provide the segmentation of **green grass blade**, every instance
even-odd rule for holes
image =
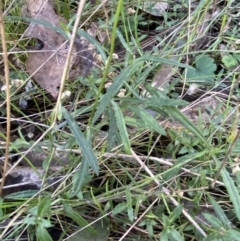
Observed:
[[[82,151],[82,153],[84,157],[88,162],[89,166],[92,168],[93,172],[97,175],[99,175],[99,166],[98,161],[90,145],[84,136],[84,135],[79,127],[77,123],[65,108],[62,108],[62,111],[67,121],[72,132],[76,139],[76,140]]]
[[[122,114],[121,110],[117,104],[113,101],[111,101],[112,106],[115,113],[116,121],[120,136],[126,152],[129,153],[130,153],[130,142],[128,136],[127,127],[126,129],[125,121]]]
[[[239,192],[232,179],[229,174],[225,168],[223,168],[221,172],[221,175],[226,188],[228,192],[229,196],[234,208],[236,216],[237,216],[238,220],[240,220],[240,197]]]

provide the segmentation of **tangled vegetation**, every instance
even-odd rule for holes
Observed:
[[[158,1],[88,0],[5,0],[1,3],[0,22],[1,26],[0,85],[0,137],[1,157],[0,240],[60,241],[65,240],[130,240],[158,240],[162,241],[201,240],[239,240],[240,230],[240,187],[239,156],[240,150],[239,129],[239,74],[240,50],[239,12],[240,4],[236,1],[205,0],[197,1],[175,0],[162,2]]]

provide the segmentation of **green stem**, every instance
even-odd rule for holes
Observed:
[[[111,44],[109,56],[107,61],[105,69],[103,75],[102,80],[99,87],[98,91],[93,107],[90,118],[88,123],[89,127],[92,123],[93,125],[92,121],[94,114],[95,111],[101,94],[105,83],[107,78],[108,70],[109,70],[112,59],[112,55],[114,51],[116,34],[119,17],[120,16],[123,5],[123,0],[119,0],[117,10],[115,15],[113,29],[111,39]]]

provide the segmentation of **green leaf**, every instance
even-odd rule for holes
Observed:
[[[234,53],[233,52],[233,56],[239,63],[240,61],[240,54]]]
[[[37,223],[37,221],[35,217],[28,217],[28,216],[24,218],[23,223],[30,225],[36,225]]]
[[[226,167],[224,167],[221,172],[221,175],[226,188],[229,195],[231,201],[233,205],[235,213],[239,221],[240,219],[240,196],[237,188],[234,183],[234,182],[225,168]]]
[[[215,72],[217,68],[216,64],[215,64],[213,59],[205,55],[201,55],[196,58],[196,68],[194,69],[188,69],[187,72],[187,77],[190,81],[197,82],[213,81],[215,77]]]
[[[75,232],[77,233],[73,236],[69,238],[66,239],[69,241],[104,241],[109,240],[109,230],[110,230],[108,222],[101,219],[101,220],[92,224],[91,227],[95,232],[93,233],[91,232],[87,229],[80,230],[78,227],[79,230],[74,230],[73,229],[74,234]]]
[[[132,222],[134,221],[134,214],[132,206],[128,206],[127,211],[129,220]]]
[[[104,111],[107,106],[108,106],[110,101],[115,95],[115,94],[119,92],[119,90],[125,81],[127,81],[132,75],[138,71],[139,71],[140,66],[145,62],[143,61],[149,61],[155,62],[161,64],[161,63],[165,63],[184,68],[189,69],[194,69],[188,65],[180,63],[179,62],[167,59],[166,58],[156,57],[147,53],[146,54],[136,60],[133,65],[125,67],[121,72],[115,79],[111,86],[107,89],[107,93],[101,99],[96,112],[95,113],[93,119],[93,123],[97,120]]]
[[[4,197],[6,199],[13,199],[11,200],[18,199],[22,199],[29,198],[35,195],[40,191],[38,190],[24,190],[26,191],[21,191],[13,193],[10,194]]]
[[[151,97],[147,99],[145,103],[147,104],[144,104],[148,106],[159,107],[163,107],[174,106],[174,107],[187,105],[189,103],[183,100],[178,100],[167,98],[161,98],[157,97],[153,96],[155,97]]]
[[[184,241],[184,239],[178,231],[172,228],[171,229],[171,234],[172,238],[176,241]]]
[[[240,235],[240,231],[239,231],[236,229],[230,229],[228,230],[227,231],[227,237],[228,235],[231,239],[232,240],[239,240]]]
[[[225,66],[225,67],[229,69],[230,68],[236,67],[238,65],[238,61],[237,60],[233,55],[230,54],[222,57],[222,61]]]
[[[168,106],[170,107],[165,107],[165,109],[166,113],[181,124],[187,129],[191,132],[203,142],[209,149],[210,147],[210,146],[208,142],[207,142],[205,138],[195,125],[179,110],[175,107],[172,107]]]
[[[165,228],[164,228],[160,235],[160,237],[159,241],[169,241],[169,233],[167,229]]]
[[[180,214],[181,215],[183,207],[183,204],[179,205],[171,212],[171,213],[169,217],[169,222],[172,223],[178,218],[179,218]]]
[[[117,214],[122,212],[126,210],[128,206],[127,203],[124,202],[119,204],[113,209],[112,213],[113,215],[117,215]]]
[[[73,175],[73,185],[72,190],[71,197],[75,196],[81,190],[84,185],[90,181],[88,170],[89,166],[88,162],[85,160],[85,156],[84,158],[83,156],[81,164],[78,171]]]
[[[43,227],[48,228],[52,227],[52,225],[50,221],[46,219],[41,218],[43,219],[39,220],[41,221],[37,223]]]
[[[134,107],[136,108],[131,108],[132,111],[141,118],[142,121],[144,122],[145,126],[146,127],[157,132],[162,135],[166,135],[166,134],[165,130],[161,126],[155,119],[153,116],[143,109],[139,107]]]
[[[118,29],[116,32],[117,36],[119,39],[125,50],[128,51],[131,55],[135,55],[134,54],[129,46],[126,42],[122,34]]]
[[[172,167],[168,168],[167,170],[162,173],[162,177],[165,181],[173,178],[178,174],[180,169],[189,162],[190,162],[195,159],[199,158],[206,154],[206,149],[205,151],[193,153],[185,155],[177,159],[177,160]]]
[[[87,32],[82,30],[78,30],[77,33],[78,35],[82,36],[91,43],[92,43],[101,56],[103,60],[104,64],[107,60],[107,59],[106,55],[104,51],[104,49],[100,43],[93,37]]]
[[[70,129],[75,137],[77,142],[81,149],[84,157],[93,171],[96,175],[99,175],[99,166],[98,161],[90,145],[84,136],[82,132],[77,123],[65,108],[63,106],[62,111],[69,125]]]
[[[110,152],[114,145],[116,141],[118,133],[116,121],[114,114],[114,111],[112,109],[108,109],[109,123],[109,132],[107,142],[107,151]]]
[[[157,224],[156,223],[154,220],[148,219],[146,223],[146,225],[147,231],[149,236],[153,236],[154,235],[153,226]]]
[[[129,153],[130,153],[130,149],[131,149],[130,145],[131,145],[129,140],[128,135],[127,129],[125,123],[125,121],[122,114],[121,110],[117,104],[113,101],[111,101],[113,108],[113,109],[115,113],[116,121],[120,136],[126,152]]]
[[[210,222],[211,226],[212,226],[219,229],[223,227],[223,225],[216,217],[209,213],[203,213],[204,218],[208,221],[209,224]]]
[[[41,241],[52,241],[52,239],[47,230],[45,227],[41,226],[38,225],[36,231],[36,235],[38,240]]]
[[[46,197],[42,198],[39,199],[38,210],[38,216],[42,217],[46,215],[49,216],[51,213],[51,195],[47,195]]]
[[[71,205],[70,207],[66,202],[63,202],[63,205],[65,213],[67,216],[77,223],[80,227],[84,227],[88,225],[88,223],[82,216],[72,209]],[[90,228],[92,227],[90,226],[87,228],[89,232],[95,233],[94,229]]]
[[[139,71],[140,66],[142,63],[141,61],[137,61],[134,65],[125,67],[115,79],[113,83],[111,85],[107,90],[106,94],[101,99],[93,118],[93,123],[98,119],[108,105],[110,101],[115,95],[119,90],[123,84],[125,80],[126,80],[132,76],[138,69]]]
[[[228,218],[224,212],[224,211],[218,203],[217,203],[213,197],[208,194],[207,193],[208,198],[211,203],[216,214],[220,220],[224,225],[224,227],[230,228],[231,226],[231,222]]]
[[[126,195],[127,203],[128,205],[132,205],[132,195],[128,187],[126,190]]]

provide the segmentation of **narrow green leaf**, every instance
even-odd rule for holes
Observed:
[[[240,235],[240,231],[239,231],[236,229],[231,229],[227,230],[227,236],[231,238],[230,240],[239,240]]]
[[[167,98],[160,97],[160,99],[158,96],[154,96],[149,98],[146,101],[146,105],[156,107],[166,107],[170,106],[175,107],[180,106],[184,106],[188,104],[189,103],[183,100],[178,100]]]
[[[125,67],[121,72],[115,79],[113,83],[111,85],[107,90],[107,92],[101,99],[96,112],[95,113],[93,119],[93,123],[97,120],[104,111],[107,106],[108,106],[110,101],[115,95],[119,90],[125,81],[132,76],[135,72],[139,70],[140,65],[142,65],[142,62],[140,61],[136,61],[136,62],[134,65]]]
[[[99,166],[98,161],[90,145],[84,136],[82,132],[77,123],[69,113],[64,107],[62,107],[62,111],[67,121],[72,132],[75,137],[77,142],[81,149],[84,157],[93,171],[96,175],[99,175]]]
[[[108,110],[109,122],[109,131],[107,145],[107,151],[110,152],[114,145],[116,141],[117,136],[118,134],[116,121],[113,110],[111,109]]]
[[[153,226],[157,224],[156,223],[154,220],[148,219],[146,223],[146,228],[149,236],[152,237],[154,235]]]
[[[172,118],[176,120],[201,140],[202,140],[205,145],[209,148],[210,148],[210,146],[208,142],[207,142],[205,138],[202,134],[190,120],[179,110],[175,107],[168,106],[170,107],[165,107],[165,109],[166,113],[170,115]]]
[[[224,225],[225,227],[230,228],[231,226],[231,222],[226,215],[221,207],[215,200],[211,195],[207,194],[208,198],[211,203],[213,207],[215,212],[220,220]]]
[[[119,39],[125,50],[126,50],[133,55],[133,52],[132,51],[126,42],[122,34],[118,29],[116,32],[116,33]]]
[[[232,179],[229,174],[225,168],[223,168],[221,172],[221,175],[226,188],[229,195],[230,199],[233,204],[234,210],[236,215],[239,221],[240,219],[240,197],[239,192]]]
[[[126,190],[126,195],[127,203],[128,205],[132,205],[132,195],[128,187]]]
[[[183,68],[194,69],[194,68],[186,64],[183,64],[177,61],[172,60],[165,58],[157,57],[154,55],[144,55],[140,58],[139,58],[140,60],[149,61],[161,63],[164,63],[179,67]]]
[[[81,164],[78,171],[73,175],[73,188],[71,195],[72,197],[76,195],[82,188],[85,183],[86,185],[86,181],[88,181],[88,180],[87,176],[89,175],[88,171],[89,165],[87,161],[86,162],[85,157],[83,157],[82,160]]]
[[[67,216],[77,223],[80,227],[84,227],[88,225],[88,223],[82,216],[72,209],[71,205],[70,207],[66,202],[63,202],[63,204],[64,210]],[[92,233],[95,233],[94,229],[90,226],[86,229]]]
[[[22,199],[29,198],[35,195],[40,191],[38,190],[24,190],[26,191],[21,191],[14,193],[12,193],[4,197],[4,199],[13,199],[11,200],[18,199]]]
[[[25,217],[23,220],[23,223],[30,225],[36,225],[37,223],[37,219],[34,217],[27,217],[29,216]]]
[[[116,121],[120,136],[126,152],[129,153],[130,153],[130,142],[128,136],[127,127],[126,129],[125,121],[122,114],[121,110],[117,104],[113,100],[111,101],[113,108],[113,109],[115,113]]]
[[[121,203],[116,206],[113,210],[112,213],[113,215],[117,215],[117,214],[122,212],[126,210],[127,208],[127,203],[123,202],[125,203]]]
[[[128,206],[127,211],[129,220],[132,222],[134,221],[134,214],[132,206]]]
[[[92,44],[93,44],[96,49],[101,56],[103,60],[104,64],[107,60],[107,59],[106,55],[104,51],[104,49],[100,43],[98,41],[85,31],[81,30],[78,30],[77,33],[78,35],[82,36]]]
[[[171,235],[175,241],[184,241],[184,239],[178,231],[172,228],[171,231]]]
[[[177,160],[172,167],[167,169],[167,170],[162,173],[163,176],[162,176],[164,180],[169,180],[176,176],[181,168],[182,167],[193,160],[201,157],[206,154],[207,151],[205,149],[205,151],[193,153],[185,155],[177,159]]]
[[[36,231],[37,240],[42,241],[53,241],[46,228],[42,226],[38,225]]]
[[[166,134],[165,130],[161,126],[155,119],[153,116],[146,111],[139,107],[135,107],[137,108],[131,108],[131,110],[141,118],[145,125],[145,127],[146,127],[157,132],[162,135],[166,135]]]
[[[223,225],[216,217],[209,213],[203,213],[204,218],[207,220],[210,225],[214,227],[219,229],[223,227]]]
[[[37,222],[43,227],[48,228],[52,227],[52,225],[50,221],[46,219],[42,218],[40,222]]]
[[[180,214],[182,213],[183,205],[183,204],[179,205],[171,212],[171,213],[169,217],[169,222],[172,223],[178,218],[179,218]]]
[[[164,228],[161,233],[160,236],[160,237],[159,241],[169,241],[169,234],[166,228]]]
[[[38,210],[38,216],[42,217],[46,215],[47,215],[47,216],[51,214],[51,195],[47,195],[46,197],[42,198],[39,199]]]

